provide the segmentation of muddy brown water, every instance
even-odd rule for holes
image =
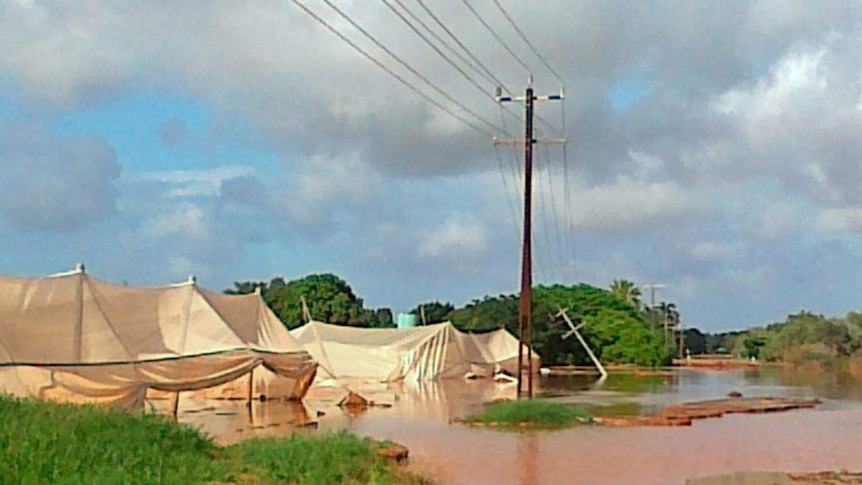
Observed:
[[[732,415],[695,422],[690,428],[609,428],[585,426],[559,431],[514,433],[449,424],[454,418],[476,412],[484,402],[501,397],[514,397],[514,387],[485,381],[454,381],[418,386],[356,386],[367,396],[392,407],[376,408],[352,416],[335,406],[344,389],[313,389],[305,403],[254,403],[250,413],[244,402],[181,400],[180,420],[202,428],[224,444],[255,436],[279,436],[298,431],[323,432],[347,429],[362,435],[398,441],[410,447],[410,467],[428,475],[441,484],[467,485],[498,484],[681,485],[689,478],[752,470],[800,472],[847,469],[862,470],[862,379],[847,374],[768,368],[755,370],[725,371],[681,370],[669,376],[612,375],[601,385],[589,376],[538,379],[538,394],[544,398],[589,408],[596,414],[647,414],[664,405],[695,400],[719,398],[736,389],[747,396],[821,397],[825,403],[816,409],[764,415]],[[316,429],[301,426],[315,421]],[[155,402],[156,408],[165,409],[164,402]]]

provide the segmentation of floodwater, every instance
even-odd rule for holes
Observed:
[[[376,402],[392,404],[351,416],[335,406],[344,389],[313,389],[305,403],[254,403],[250,414],[244,402],[181,402],[181,420],[200,426],[220,442],[227,443],[253,436],[273,436],[289,434],[305,423],[316,422],[316,432],[347,429],[362,435],[404,443],[410,450],[410,467],[435,479],[439,484],[478,485],[590,484],[661,485],[684,484],[687,478],[754,470],[805,472],[862,468],[862,379],[843,373],[766,368],[754,370],[724,371],[682,370],[662,375],[613,374],[601,385],[588,376],[538,378],[538,396],[591,409],[595,414],[646,414],[666,404],[723,397],[734,389],[748,396],[820,397],[825,402],[816,409],[761,415],[735,415],[697,421],[689,428],[612,428],[585,426],[550,432],[509,432],[450,424],[453,419],[477,411],[483,402],[502,397],[514,397],[514,386],[484,381],[450,381],[418,387],[381,385],[358,389]]]

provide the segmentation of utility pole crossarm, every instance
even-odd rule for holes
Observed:
[[[517,139],[500,139],[494,136],[493,143],[495,145],[523,145],[527,142],[525,140]],[[568,141],[564,138],[535,138],[533,141],[534,144],[564,144]]]
[[[528,101],[529,95],[525,96],[502,96],[502,87],[498,87],[494,97],[499,103],[514,102],[523,102]],[[561,86],[559,94],[531,96],[533,101],[560,101],[565,99],[563,88]],[[529,83],[532,88],[532,77],[530,77]]]

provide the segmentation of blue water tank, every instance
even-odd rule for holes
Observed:
[[[402,329],[415,327],[417,323],[417,315],[410,313],[398,313],[396,319],[397,324],[397,328]]]

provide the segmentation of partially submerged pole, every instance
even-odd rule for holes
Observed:
[[[533,382],[531,353],[532,349],[532,292],[532,232],[531,228],[532,172],[532,156],[534,140],[533,133],[533,110],[534,100],[532,80],[531,78],[526,89],[525,102],[525,131],[524,200],[523,238],[522,255],[522,270],[519,315],[519,353],[518,392],[521,393],[524,346],[526,347],[528,380],[527,396],[531,399],[533,395]]]
[[[590,347],[582,336],[578,330],[585,324],[578,325],[580,326],[575,326],[567,314],[567,309],[561,309],[557,315],[563,317],[571,330],[562,336],[563,340],[570,335],[575,335],[602,376],[601,379],[605,379],[607,377],[608,373],[599,360],[592,351]]]
[[[253,406],[252,401],[253,397],[254,381],[254,368],[248,373],[247,399],[248,421],[250,427],[254,426]]]
[[[180,391],[176,391],[173,393],[171,405],[173,419],[178,420],[178,410],[180,398]]]
[[[508,140],[502,141],[495,139],[495,144],[505,143],[524,144],[524,185],[523,190],[524,202],[523,206],[524,214],[523,220],[521,266],[521,281],[519,302],[518,336],[519,342],[518,353],[517,390],[519,398],[523,392],[523,372],[527,370],[527,386],[526,393],[529,398],[533,398],[532,336],[533,338],[532,303],[532,203],[533,147],[537,142],[533,127],[534,109],[535,101],[563,100],[562,87],[559,95],[535,96],[532,75],[529,75],[524,97],[502,96],[501,87],[497,88],[495,99],[500,103],[516,101],[524,102],[525,111],[524,140]],[[526,367],[523,359],[525,350],[527,354]]]
[[[253,379],[254,375],[254,367],[248,374],[247,398],[247,402],[250,407],[253,399],[253,395],[254,381]]]

